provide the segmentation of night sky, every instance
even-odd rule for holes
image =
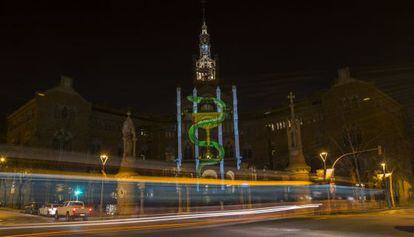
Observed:
[[[118,1],[101,1],[93,3],[89,1],[38,1],[1,1],[0,6],[0,74],[1,78],[0,103],[2,115],[9,113],[33,97],[35,91],[42,91],[57,85],[61,74],[73,77],[75,89],[88,100],[94,103],[120,107],[131,107],[141,112],[173,113],[175,109],[175,86],[180,85],[189,92],[192,84],[193,56],[198,53],[198,40],[202,16],[200,1],[135,1],[130,3]],[[353,69],[414,63],[414,20],[413,9],[409,6],[382,5],[377,1],[338,1],[322,2],[310,1],[282,3],[278,1],[215,1],[209,0],[206,9],[208,30],[211,36],[213,54],[219,54],[220,77],[225,89],[233,83],[239,87],[240,109],[244,111],[287,103],[285,96],[292,89],[301,97],[330,86],[338,68],[347,65]],[[259,103],[267,98],[271,104]]]

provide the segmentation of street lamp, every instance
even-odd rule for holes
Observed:
[[[324,169],[324,175],[323,180],[326,181],[326,162],[328,153],[326,152],[321,152],[319,155],[323,163]]]
[[[386,173],[386,163],[384,162],[383,161],[380,165],[382,166],[383,172],[383,178],[382,178],[384,189],[387,195],[387,199],[389,203],[388,205],[391,207],[394,207],[395,205],[394,200],[394,196],[392,176],[392,171],[388,173]],[[386,180],[387,176],[389,179],[389,185],[387,186],[385,178]]]
[[[386,168],[385,170],[386,164],[387,163],[383,162],[381,164],[383,171],[384,176],[385,176]]]
[[[103,209],[103,198],[104,182],[104,178],[105,176],[106,178],[105,167],[107,160],[108,162],[109,156],[106,154],[101,154],[100,157],[100,159],[102,163],[102,169],[101,171],[104,177],[103,176],[101,184],[101,188],[100,205],[100,214],[102,217]]]
[[[6,179],[4,178],[3,180],[3,177],[0,181],[0,189],[1,187],[1,186],[4,182],[4,198],[3,196],[4,201],[3,205],[5,205],[6,199]],[[3,170],[6,165],[7,160],[5,156],[1,156],[0,159],[0,167],[2,168],[2,172]]]
[[[385,179],[386,175],[386,163],[384,162],[383,161],[380,165],[382,166],[383,174],[382,180],[383,184],[384,191],[386,198],[385,196],[388,205],[390,208],[391,204],[390,206],[389,194],[388,191],[386,187],[386,183]]]

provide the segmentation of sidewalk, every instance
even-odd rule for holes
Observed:
[[[55,220],[53,218],[49,218],[40,216],[32,215],[28,214],[20,213],[20,210],[11,209],[7,208],[0,208],[0,226],[10,225],[15,224],[23,224],[36,222],[37,223],[47,223],[52,222]]]

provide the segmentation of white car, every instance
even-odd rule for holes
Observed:
[[[83,220],[87,220],[87,219],[90,215],[92,211],[92,208],[87,208],[82,201],[67,201],[61,206],[57,207],[57,209],[55,213],[55,219],[59,219],[59,217],[64,216],[65,216],[67,221],[72,220],[78,217],[82,218]]]
[[[47,204],[43,205],[40,209],[39,207],[39,215],[46,216],[54,216],[56,212],[58,206],[62,206],[59,204]]]

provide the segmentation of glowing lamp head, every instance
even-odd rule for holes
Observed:
[[[103,165],[105,165],[109,158],[110,157],[106,154],[101,154],[100,157],[100,159]]]
[[[5,163],[6,161],[6,159],[3,155],[1,158],[0,156],[0,161],[1,163]]]
[[[319,154],[321,158],[321,159],[325,161],[327,157],[328,153],[324,151],[325,152],[322,152]]]

